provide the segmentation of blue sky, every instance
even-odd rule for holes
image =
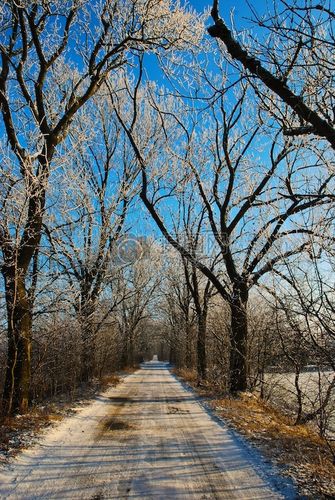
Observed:
[[[244,17],[249,17],[249,13],[250,11],[246,1],[242,0],[237,1],[235,0],[221,0],[220,5],[220,14],[225,20],[229,21],[229,18],[231,10],[234,9],[234,17],[236,21],[242,21]],[[189,0],[189,4],[193,6],[197,11],[202,12],[207,8],[212,6],[212,0]],[[251,3],[253,7],[259,12],[261,12],[265,10],[267,6],[268,2],[260,0],[253,0]],[[246,23],[246,19],[244,22]]]

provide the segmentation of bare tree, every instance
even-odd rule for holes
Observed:
[[[306,251],[309,245],[308,236],[314,229],[302,227],[300,223],[301,214],[306,214],[314,207],[331,203],[333,173],[329,174],[327,167],[316,155],[311,162],[288,140],[281,141],[279,134],[270,139],[267,135],[266,124],[258,116],[256,105],[250,98],[248,86],[242,82],[229,97],[215,94],[215,98],[205,112],[197,113],[194,106],[187,115],[182,98],[179,108],[176,103],[158,96],[150,86],[144,97],[138,85],[128,92],[132,97],[136,114],[129,118],[121,105],[116,111],[133,147],[141,168],[142,176],[141,199],[166,239],[207,277],[221,295],[230,304],[231,315],[230,387],[233,392],[247,389],[247,306],[250,289],[261,281],[264,276],[292,256]],[[213,240],[225,266],[225,274],[219,274],[208,265],[208,259],[195,258],[186,246],[179,241],[171,228],[169,215],[172,206],[170,198],[178,199],[185,184],[199,193],[199,203],[204,209]],[[140,119],[147,125],[150,112],[153,125],[147,134],[155,139],[159,152],[155,154],[152,150],[153,141],[148,142],[142,126],[136,127]],[[301,173],[307,165],[311,170],[310,179],[306,179]],[[301,196],[297,197],[293,193],[298,185]]]
[[[196,334],[196,317],[191,290],[186,281],[185,272],[189,273],[189,266],[187,262],[182,262],[181,257],[172,250],[174,249],[170,249],[164,252],[165,265],[163,271],[164,278],[161,285],[161,297],[158,305],[159,313],[165,326],[166,336],[170,351],[170,361],[179,367],[186,366],[187,369],[191,369],[194,365],[194,341]]]
[[[160,265],[160,254],[154,246],[148,245],[148,242],[142,241],[141,243],[142,255],[135,255],[132,253],[128,255],[130,265],[124,268],[119,288],[120,292],[126,299],[121,301],[119,306],[116,311],[116,315],[119,325],[120,333],[122,338],[123,350],[121,357],[123,365],[132,365],[136,362],[135,355],[136,344],[141,333],[140,326],[144,320],[150,318],[151,315],[150,310],[155,294],[162,278],[159,271]]]
[[[107,286],[112,290],[122,263],[118,255],[118,244],[126,230],[126,219],[127,211],[136,191],[135,180],[137,171],[132,152],[128,152],[122,137],[123,132],[113,118],[111,110],[102,95],[98,95],[91,103],[86,112],[86,127],[90,130],[88,138],[77,147],[71,165],[65,170],[62,184],[67,191],[55,205],[56,211],[52,218],[54,224],[44,224],[49,237],[60,274],[65,275],[72,288],[73,303],[82,331],[82,379],[87,381],[92,377],[93,371],[95,338],[103,323],[103,317],[98,321],[95,317],[100,295],[103,289]],[[110,297],[109,308],[103,313],[106,320],[118,303],[119,297]],[[84,136],[82,129],[79,135]]]
[[[60,146],[66,139],[75,116],[90,98],[96,93],[110,73],[116,71],[132,59],[132,53],[143,51],[186,47],[187,39],[192,38],[197,28],[192,14],[186,12],[179,4],[173,5],[170,0],[165,0],[159,3],[152,0],[142,0],[135,2],[112,1],[92,3],[74,0],[70,2],[51,1],[21,2],[6,0],[2,5],[2,32],[4,36],[1,46],[0,99],[1,111],[7,140],[10,147],[7,164],[9,170],[5,192],[5,200],[20,188],[25,208],[17,226],[10,226],[4,222],[0,229],[0,240],[4,262],[2,273],[5,281],[8,324],[8,366],[3,401],[3,410],[7,413],[17,410],[24,411],[28,408],[31,356],[32,306],[29,299],[26,282],[27,273],[39,246],[52,166],[61,153]]]
[[[198,384],[205,380],[207,375],[207,363],[206,346],[208,309],[210,304],[211,299],[216,292],[211,281],[200,273],[194,262],[190,262],[183,254],[181,256],[183,275],[187,289],[191,296],[197,320],[197,339],[196,343]],[[207,247],[208,241],[206,241],[206,228],[204,225],[206,211],[203,206],[198,207],[197,194],[192,189],[189,191],[185,188],[180,194],[178,201],[179,203],[174,225],[174,232],[176,240],[186,247],[194,260],[203,257],[206,252],[211,251]],[[210,269],[213,273],[217,266],[220,254],[216,258],[212,258]]]
[[[299,258],[292,262],[286,262],[276,282],[275,288],[263,287],[274,297],[275,301],[273,308],[277,317],[284,317],[289,328],[289,335],[282,326],[276,329],[285,358],[294,369],[295,377],[294,385],[297,404],[296,417],[297,423],[305,423],[312,420],[318,420],[320,433],[325,434],[327,427],[327,412],[333,411],[333,404],[335,381],[334,355],[335,351],[333,311],[334,305],[334,290],[329,276],[333,271],[334,265],[332,252],[333,244],[332,234],[327,236],[326,223],[323,227],[323,239],[311,236],[311,243],[308,254],[305,259]],[[314,372],[314,387],[305,387],[303,372],[306,365],[312,365]]]

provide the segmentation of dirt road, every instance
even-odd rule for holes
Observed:
[[[75,414],[48,431],[39,444],[24,452],[5,469],[0,470],[0,498],[21,499],[79,498],[84,499],[197,499],[258,499],[295,498],[292,493],[275,490],[273,483],[281,484],[281,479],[272,477],[270,486],[263,464],[254,462],[252,456],[230,432],[212,418],[201,405],[193,393],[185,390],[162,363],[153,362],[143,365],[142,369],[126,378],[118,387],[111,389]]]

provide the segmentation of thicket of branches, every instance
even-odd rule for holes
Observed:
[[[198,384],[213,383],[219,390],[231,392],[254,390],[276,402],[289,399],[298,423],[316,420],[323,435],[331,423],[335,380],[334,279],[334,14],[329,4],[278,0],[269,12],[250,11],[250,19],[242,33],[227,25],[216,1],[212,7],[213,24],[206,33],[203,17],[178,2],[156,0],[93,2],[76,1],[66,2],[4,2],[1,8],[1,45],[0,102],[2,116],[0,218],[2,316],[0,338],[2,409],[4,415],[27,410],[31,402],[56,393],[73,390],[77,384],[155,355],[196,372]]]

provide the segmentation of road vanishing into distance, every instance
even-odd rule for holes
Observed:
[[[284,480],[266,465],[222,424],[207,411],[193,392],[184,388],[180,382],[171,374],[166,364],[153,361],[142,365],[141,369],[125,378],[121,385],[107,390],[77,412],[46,431],[39,443],[24,451],[8,465],[0,468],[0,499],[7,499],[122,499],[261,499],[298,498]]]

